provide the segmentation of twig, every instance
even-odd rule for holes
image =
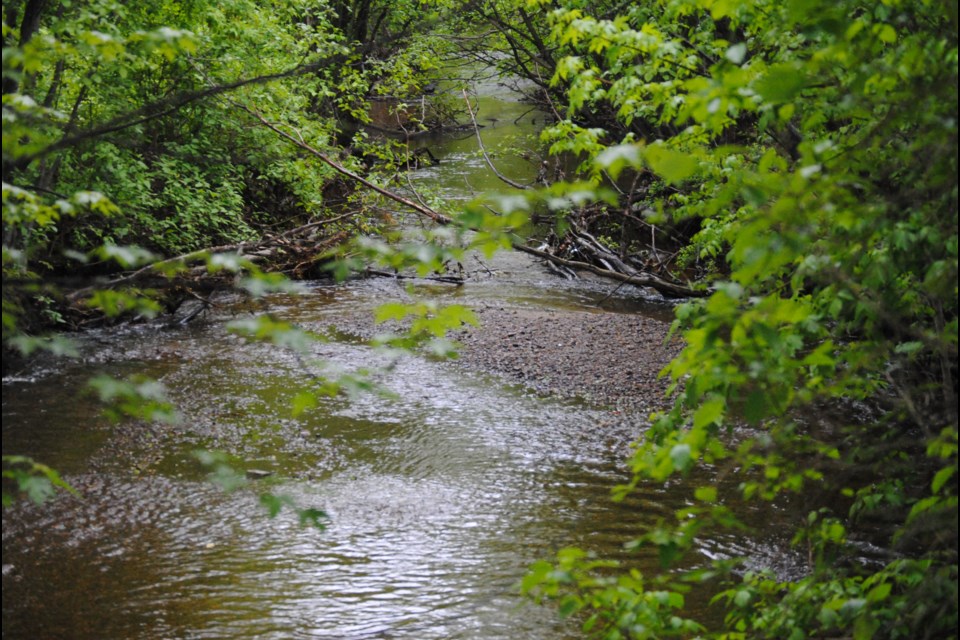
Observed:
[[[487,273],[488,275],[493,276],[495,275],[493,271],[486,265],[486,263],[475,254],[473,255],[475,259]]]
[[[203,297],[188,289],[186,293],[192,297],[200,301],[202,303],[196,309],[177,322],[177,325],[184,326],[209,308],[217,305],[208,299]]]
[[[405,175],[406,181],[411,191],[414,195],[419,203],[426,208],[430,208],[425,202],[416,188],[413,184],[410,178],[409,171]]]
[[[592,305],[593,306],[599,308],[601,304],[605,302],[609,299],[620,290],[623,286],[627,284],[627,281],[622,281],[602,298]]]
[[[358,215],[358,212],[351,212],[334,218],[316,221],[287,231],[276,237],[280,239],[286,238],[303,233],[303,232],[311,229],[317,227],[335,223],[348,218]]]
[[[525,190],[531,187],[518,183],[508,178],[499,172],[493,164],[484,146],[477,121],[472,107],[465,89],[462,92],[467,108],[469,114],[474,127],[479,148],[486,163],[494,174],[502,181],[515,188]]]

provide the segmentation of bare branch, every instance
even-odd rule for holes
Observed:
[[[9,166],[13,169],[22,169],[34,161],[61,150],[72,147],[86,140],[117,132],[173,113],[187,105],[208,97],[226,93],[245,86],[256,84],[263,84],[276,80],[305,74],[321,68],[328,61],[318,61],[313,63],[300,65],[285,71],[267,75],[237,80],[229,83],[206,87],[199,90],[175,94],[150,103],[133,111],[122,114],[105,123],[73,133],[69,130],[57,141],[33,153],[16,158]]]
[[[294,136],[283,130],[277,125],[269,121],[257,112],[235,101],[230,101],[238,108],[244,111],[256,119],[269,129],[316,157],[339,173],[364,186],[429,218],[440,224],[446,225],[451,223],[452,219],[445,215],[373,183],[335,161],[327,155],[308,144],[299,136]]]
[[[476,118],[468,96],[464,88],[462,93],[473,125],[480,150],[486,163],[498,179],[515,188],[525,190],[531,187],[518,183],[501,174],[493,164],[484,146]]]
[[[513,247],[518,250],[570,268],[588,271],[600,276],[630,284],[652,288],[666,295],[674,297],[703,297],[710,294],[711,290],[698,290],[685,285],[673,283],[648,273],[626,274],[602,268],[589,263],[564,259],[549,253],[516,242]]]

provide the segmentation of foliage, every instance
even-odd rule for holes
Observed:
[[[52,496],[58,487],[73,494],[78,495],[75,489],[65,482],[55,470],[26,456],[4,455],[2,460],[3,464],[2,476],[4,480],[14,482],[18,492],[23,493],[36,503],[40,503]],[[12,503],[14,495],[4,486],[2,498],[3,506],[7,507]]]
[[[58,267],[62,250],[88,250],[105,242],[137,244],[169,255],[256,237],[262,224],[324,214],[325,190],[333,178],[329,168],[309,157],[299,157],[266,128],[252,126],[242,107],[256,105],[255,112],[296,132],[299,137],[337,154],[335,138],[352,134],[350,122],[366,120],[368,98],[375,94],[405,95],[417,92],[437,65],[431,39],[411,37],[429,16],[419,11],[417,3],[328,3],[323,0],[272,2],[233,0],[214,7],[196,3],[152,2],[129,6],[109,0],[57,7],[33,0],[14,4],[4,13],[4,182],[44,201],[69,201],[77,191],[99,191],[116,204],[106,224],[96,216],[105,212],[74,211],[72,216],[28,216],[28,227],[4,244],[22,249],[30,259],[41,254]],[[5,228],[15,222],[5,207]]]
[[[722,495],[719,486],[690,486],[690,506],[630,543],[656,549],[663,574],[623,573],[575,548],[534,566],[522,587],[534,596],[558,600],[563,615],[583,615],[585,630],[607,638],[712,635],[723,637],[955,637],[957,621],[957,17],[955,7],[926,0],[807,2],[689,0],[601,3],[495,0],[471,3],[462,16],[441,2],[434,13],[418,2],[228,2],[212,8],[190,3],[147,3],[133,7],[101,0],[4,27],[3,110],[4,344],[12,348],[67,347],[26,334],[20,322],[24,299],[45,291],[41,274],[84,255],[130,267],[156,259],[151,251],[178,252],[251,237],[281,214],[266,204],[276,192],[293,201],[295,219],[323,213],[329,172],[311,156],[298,157],[247,116],[253,112],[336,156],[336,140],[366,118],[369,95],[415,95],[438,75],[441,40],[417,37],[441,18],[460,42],[467,15],[493,26],[492,36],[477,39],[503,67],[527,78],[559,118],[544,134],[554,153],[578,156],[586,183],[499,196],[463,211],[454,230],[439,230],[421,242],[392,243],[365,237],[348,246],[342,270],[365,260],[426,275],[456,263],[466,245],[490,250],[510,246],[535,204],[566,212],[621,189],[620,209],[640,203],[651,221],[693,221],[687,259],[708,261],[714,278],[708,299],[679,307],[675,330],[683,333],[687,348],[666,368],[677,403],[655,419],[631,460],[634,477],[620,495],[645,482],[682,482],[696,465],[710,465],[739,478],[738,496]],[[809,558],[808,574],[796,579],[736,569],[732,558],[687,572],[672,568],[711,528],[741,528],[734,502],[781,501],[788,496],[811,511],[792,536]],[[476,320],[464,308],[440,308],[419,301],[381,308],[379,320],[409,321],[413,333],[384,339],[393,347],[429,346],[446,354],[442,334]],[[167,408],[153,383],[135,379],[94,384],[119,413],[153,419]],[[726,629],[715,630],[684,616],[686,584],[719,580],[727,586],[714,600],[726,606]],[[233,331],[307,354],[312,336],[266,315],[233,325]],[[289,285],[239,256],[194,253],[209,268],[245,272],[244,285],[254,296]],[[61,483],[50,470],[28,459],[6,456],[4,474],[37,499]],[[90,302],[109,313],[157,311],[136,292],[101,292]],[[312,394],[370,386],[354,378],[297,395],[294,411],[310,409]],[[858,543],[889,549],[890,557],[875,565],[858,557]],[[187,260],[154,265],[159,274],[181,271]],[[384,154],[358,136],[353,142],[373,158]],[[286,503],[282,496],[265,498],[271,512]],[[24,2],[25,16],[44,3]],[[210,457],[216,474],[233,477]]]
[[[261,212],[249,211],[250,206],[270,206],[244,199],[258,179],[296,173],[288,189],[296,188],[304,201],[319,200],[325,172],[307,181],[305,173],[292,171],[298,159],[285,157],[272,137],[248,126],[217,101],[199,99],[233,85],[238,99],[255,101],[263,107],[302,111],[308,103],[303,89],[297,95],[277,84],[270,93],[250,82],[257,77],[295,69],[310,49],[322,56],[339,45],[297,31],[294,8],[261,5],[240,0],[210,10],[200,5],[142,3],[133,8],[106,1],[44,14],[38,30],[26,39],[13,28],[6,34],[22,42],[5,54],[5,78],[19,81],[17,94],[5,91],[5,181],[28,186],[39,195],[97,189],[118,205],[108,225],[84,215],[48,230],[46,237],[24,244],[29,252],[43,251],[55,259],[63,248],[87,250],[104,242],[135,243],[170,254],[252,237]],[[12,105],[32,104],[31,110],[8,108]]]
[[[51,3],[29,0],[5,4],[3,74],[3,306],[4,348],[26,355],[41,348],[62,356],[76,353],[67,338],[38,335],[48,319],[63,319],[56,306],[64,294],[50,281],[65,272],[96,273],[135,269],[171,279],[199,263],[209,272],[237,272],[237,285],[254,297],[293,287],[283,275],[268,273],[241,255],[205,252],[202,248],[256,238],[267,229],[335,215],[327,194],[333,171],[310,156],[298,156],[270,130],[252,124],[251,115],[267,118],[335,156],[341,152],[333,140],[342,133],[344,110],[362,120],[369,95],[418,92],[437,65],[429,38],[413,37],[430,17],[415,3],[341,3],[312,0],[288,2],[233,0],[210,7],[202,3],[152,2],[130,6],[110,0],[81,3]],[[122,381],[100,376],[90,383],[114,419],[176,420],[175,414],[158,383],[140,377]],[[154,316],[162,310],[152,291],[113,285],[87,288],[73,299],[109,318]],[[303,351],[314,337],[261,318],[234,329],[250,337]],[[49,477],[45,466],[5,455],[22,488]],[[318,387],[320,393],[369,388],[369,381],[344,375]],[[347,155],[341,162],[354,168],[360,164]],[[184,254],[181,258],[163,260],[163,255]],[[47,493],[31,489],[35,499]]]
[[[730,637],[806,637],[811,633],[880,637],[949,636],[956,629],[957,249],[957,54],[955,10],[930,2],[773,3],[760,0],[747,3],[665,1],[635,4],[612,17],[597,19],[575,5],[552,10],[553,40],[578,52],[558,61],[553,81],[566,87],[570,113],[616,113],[619,128],[586,127],[565,119],[547,133],[557,151],[581,152],[588,166],[615,177],[624,170],[648,171],[674,187],[650,209],[703,220],[691,247],[727,274],[706,301],[681,306],[675,328],[683,331],[687,348],[667,368],[677,399],[673,410],[657,417],[632,459],[633,484],[686,476],[696,464],[716,465],[740,476],[742,500],[778,500],[791,493],[811,502],[826,495],[833,510],[815,510],[793,541],[808,546],[810,575],[794,582],[752,572],[716,599],[727,604]],[[569,551],[552,572],[536,566],[527,590],[560,600],[563,611],[602,609],[604,624],[593,629],[606,637],[650,637],[675,633],[678,624],[669,608],[641,618],[623,615],[623,602],[646,603],[649,587],[642,580],[602,581],[590,576],[590,561],[571,563]],[[699,488],[695,529],[732,524],[715,487]],[[641,539],[674,556],[689,548],[692,539],[681,522],[674,535]],[[897,558],[878,568],[858,559],[855,541],[893,548]],[[898,526],[873,527],[879,512],[896,513]],[[835,415],[836,424],[820,425],[810,419],[811,409]],[[868,415],[852,415],[854,402],[874,408]],[[632,593],[611,599],[612,589]]]

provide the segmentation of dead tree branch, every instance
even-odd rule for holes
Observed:
[[[340,164],[324,153],[311,146],[298,136],[294,136],[268,120],[259,113],[236,102],[232,102],[236,107],[244,111],[256,119],[267,128],[316,157],[342,175],[362,185],[431,219],[440,224],[448,225],[452,222],[451,218],[419,203],[413,201],[394,192],[377,185]]]
[[[479,126],[469,99],[465,89],[462,92],[466,106],[472,122],[480,150],[485,161],[488,166],[498,179],[515,188],[525,190],[531,187],[518,183],[508,178],[499,172],[492,162],[484,146]]]
[[[569,268],[588,271],[597,275],[637,286],[650,287],[665,295],[673,297],[703,297],[710,294],[709,290],[698,290],[684,284],[674,283],[649,273],[637,272],[630,274],[623,273],[600,267],[591,263],[565,259],[547,252],[521,244],[514,244],[515,249]]]

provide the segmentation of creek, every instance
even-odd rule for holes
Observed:
[[[564,638],[581,637],[576,622],[559,620],[554,609],[535,605],[518,595],[517,585],[529,564],[572,544],[644,567],[657,562],[652,556],[628,556],[621,546],[626,539],[682,505],[683,498],[664,489],[638,491],[621,504],[609,500],[610,487],[627,479],[624,460],[637,428],[610,419],[610,411],[573,401],[540,396],[501,378],[426,356],[408,355],[375,377],[392,394],[323,399],[317,408],[292,418],[289,405],[305,373],[297,357],[279,347],[247,343],[225,330],[226,321],[266,311],[329,337],[315,347],[315,356],[347,370],[388,365],[387,357],[343,327],[368,316],[377,304],[406,295],[404,287],[389,279],[370,279],[343,284],[309,283],[301,293],[272,296],[260,304],[228,296],[198,321],[172,328],[158,321],[91,333],[79,338],[80,360],[40,361],[3,379],[3,450],[32,456],[60,470],[83,498],[62,495],[40,507],[21,502],[3,513],[3,636],[13,638]],[[417,291],[464,304],[490,303],[509,308],[587,308],[602,302],[606,313],[643,313],[660,322],[670,310],[625,286],[610,296],[611,285],[589,280],[561,281],[522,254],[501,252],[463,286],[420,286]],[[84,385],[96,373],[149,375],[165,384],[183,417],[178,426],[107,422]],[[472,134],[426,141],[441,163],[412,173],[413,182],[450,202],[500,186],[487,170]],[[501,149],[519,145],[536,130],[535,113],[506,95],[489,90],[482,97],[480,116],[485,142],[503,174],[532,181],[538,165]],[[191,452],[198,449],[227,450],[239,466],[275,474],[230,494],[211,483]],[[324,530],[301,526],[290,511],[271,519],[257,501],[257,490],[267,487],[330,515]],[[770,553],[765,542],[718,538],[704,544],[701,557]]]

